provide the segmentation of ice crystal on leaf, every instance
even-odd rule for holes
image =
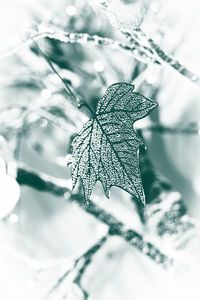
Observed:
[[[140,173],[138,156],[139,154],[139,148],[143,143],[142,139],[134,132],[133,127],[134,122],[144,117],[154,109],[157,105],[156,103],[139,94],[134,92],[134,86],[126,83],[117,83],[110,86],[103,97],[99,100],[94,118],[89,120],[83,127],[81,131],[74,139],[72,145],[73,149],[72,158],[72,173],[73,189],[79,176],[82,180],[85,198],[88,202],[93,189],[98,180],[102,183],[106,196],[109,197],[109,191],[112,186],[116,186],[126,191],[144,203],[145,202]]]

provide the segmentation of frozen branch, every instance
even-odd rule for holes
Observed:
[[[0,53],[0,58],[2,58],[13,54],[19,49],[25,45],[27,45],[34,41],[39,40],[43,38],[48,38],[57,40],[61,42],[68,43],[90,44],[98,46],[106,46],[112,49],[122,50],[130,53],[134,55],[137,60],[146,63],[150,62],[158,64],[162,64],[164,63],[168,65],[174,69],[179,73],[190,80],[200,86],[200,77],[192,72],[171,56],[165,53],[152,39],[147,37],[145,33],[140,29],[134,30],[133,33],[126,32],[122,32],[128,39],[131,44],[129,45],[109,38],[103,37],[96,35],[90,35],[86,33],[74,33],[66,32],[62,30],[58,29],[53,29],[49,27],[47,29],[38,31],[35,30],[34,33],[27,33],[27,36],[17,45],[11,49],[3,53]]]
[[[8,51],[4,52],[5,53],[0,53],[0,58],[2,58],[13,54],[19,49],[26,45],[30,44],[31,42],[39,40],[43,38],[48,38],[57,40],[64,43],[68,43],[91,44],[97,46],[106,46],[112,49],[128,52],[134,55],[136,59],[142,62],[146,62],[151,61],[160,65],[160,61],[154,59],[150,54],[151,50],[144,46],[142,46],[136,41],[130,45],[109,38],[103,37],[96,35],[90,35],[86,33],[71,33],[63,31],[59,29],[53,30],[55,29],[48,28],[42,31],[36,32],[32,35],[30,34],[17,45]]]
[[[141,48],[143,44],[144,49],[146,52],[148,57],[152,59],[153,60],[157,61],[161,64],[166,64],[171,67],[175,70],[180,74],[187,78],[194,83],[198,85],[200,85],[200,77],[192,72],[175,59],[170,55],[165,53],[153,40],[153,39],[147,37],[145,33],[139,28],[130,33],[128,32],[123,32],[123,33],[128,39],[131,44],[135,45],[135,43],[139,43],[139,44]]]
[[[121,222],[115,217],[101,208],[92,201],[87,205],[84,204],[84,199],[82,195],[78,194],[71,194],[70,200],[78,203],[83,210],[92,215],[97,219],[108,226],[110,235],[115,235],[120,237],[142,253],[146,255],[157,263],[165,267],[173,263],[173,259],[169,258],[164,254],[155,246],[149,242],[144,240],[144,238],[138,233],[132,229],[128,228]],[[71,193],[71,184],[69,180],[53,178],[51,176],[25,168],[26,167],[19,167],[17,171],[17,180],[19,184],[23,185],[27,185],[38,190],[42,192],[49,192],[55,195],[62,197],[67,194]]]

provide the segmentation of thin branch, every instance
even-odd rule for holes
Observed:
[[[21,146],[22,139],[26,130],[27,122],[28,117],[30,112],[25,111],[22,115],[23,123],[21,127],[18,131],[16,135],[16,140],[14,152],[14,156],[15,160],[19,159],[20,154]]]
[[[64,88],[68,96],[70,93],[70,95],[75,101],[77,108],[79,108],[79,109],[83,106],[85,106],[92,115],[93,117],[95,114],[87,103],[87,102],[82,99],[81,99],[76,95],[75,94],[66,83],[64,79],[58,72],[53,65],[50,59],[41,49],[35,41],[34,44],[36,48],[40,54],[46,61],[49,66],[55,75],[60,79],[63,84]],[[77,90],[76,93],[77,94],[78,94]]]
[[[72,268],[71,268],[65,272],[64,273],[57,281],[55,285],[52,287],[48,293],[45,298],[46,299],[54,292],[55,292],[64,281],[69,275],[69,274],[73,272],[74,276],[73,283],[77,284],[77,285],[81,290],[83,294],[85,300],[88,299],[88,294],[82,286],[81,283],[82,278],[87,268],[91,262],[94,255],[100,250],[107,240],[108,239],[108,235],[106,235],[92,245],[89,249],[76,259],[74,261]]]
[[[68,95],[69,93],[71,97],[77,102],[79,102],[76,96],[75,95],[66,83],[62,76],[59,74],[53,65],[49,57],[44,53],[36,42],[34,42],[34,44],[39,54],[44,58],[51,69],[61,81],[63,84],[63,86],[64,88]]]
[[[157,263],[165,267],[173,263],[173,259],[168,257],[164,254],[155,246],[149,242],[144,240],[144,238],[138,233],[132,229],[126,228],[126,226],[115,217],[98,206],[92,201],[87,205],[84,205],[84,199],[82,195],[78,194],[71,194],[70,200],[75,202],[79,204],[81,208],[109,227],[109,235],[116,235],[120,237],[142,253],[150,258]],[[17,180],[19,184],[23,185],[27,185],[37,190],[45,192],[49,192],[55,195],[63,197],[66,193],[71,193],[70,182],[69,180],[60,179],[54,178],[48,175],[28,169],[24,167],[19,167],[17,171]]]

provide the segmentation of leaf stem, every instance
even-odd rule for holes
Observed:
[[[78,108],[85,106],[94,118],[95,114],[93,111],[87,103],[87,102],[82,99],[78,98],[75,94],[66,83],[62,76],[60,75],[53,65],[50,59],[41,49],[35,41],[34,44],[36,48],[41,55],[46,61],[51,69],[54,73],[61,81],[63,84],[64,88],[68,95],[69,94],[74,99]]]
[[[78,101],[77,97],[75,95],[66,83],[62,76],[59,74],[53,65],[50,59],[41,49],[38,44],[35,41],[33,42],[36,48],[39,53],[46,61],[51,69],[57,76],[61,81],[63,84],[64,88],[68,95],[69,93],[71,97],[76,101]]]
[[[88,104],[87,102],[82,99],[81,99],[79,107],[80,108],[84,106],[87,108],[90,113],[91,113],[92,117],[95,117],[96,114],[94,112]]]

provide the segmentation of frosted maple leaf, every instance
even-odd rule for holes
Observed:
[[[133,123],[149,114],[158,104],[140,94],[134,92],[134,86],[127,83],[117,83],[110,86],[103,97],[98,102],[96,113],[93,118],[88,121],[83,127],[79,134],[75,137],[72,143],[73,150],[72,155],[72,179],[74,188],[79,177],[82,179],[85,199],[89,201],[93,188],[98,180],[102,183],[106,196],[109,197],[109,191],[112,186],[118,187],[126,191],[144,203],[145,202],[144,195],[140,173],[139,162],[139,147],[144,144],[141,138],[137,135],[133,129]]]

